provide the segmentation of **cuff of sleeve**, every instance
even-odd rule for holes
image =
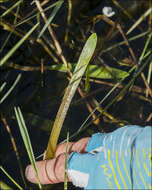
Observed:
[[[86,152],[90,152],[93,151],[93,150],[103,146],[103,140],[106,135],[107,134],[99,133],[94,133],[96,134],[92,135],[91,139],[89,141],[86,148]]]
[[[70,157],[68,163],[68,171],[67,169],[68,176],[71,180],[73,184],[74,185],[76,186],[85,188],[88,184],[88,182],[90,177],[91,171],[90,171],[93,166],[94,159],[94,155],[88,153],[84,154],[74,152],[70,154]],[[90,165],[91,167],[91,168],[89,167]]]

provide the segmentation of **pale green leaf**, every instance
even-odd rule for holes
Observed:
[[[25,123],[23,116],[19,107],[15,108],[17,107],[14,108],[15,112],[15,113],[19,127],[20,131],[24,144],[26,148],[26,150],[28,154],[29,158],[34,170],[35,174],[36,177],[39,185],[40,190],[41,188],[40,180],[39,179],[37,170],[36,165],[35,159],[31,143],[30,139]]]
[[[97,37],[95,33],[93,33],[88,39],[81,53],[77,64],[68,86],[66,90],[61,104],[56,117],[50,137],[48,144],[45,158],[48,159],[53,157],[56,146],[61,129],[66,115],[72,99],[74,95],[82,77],[94,52],[96,45],[97,41]]]

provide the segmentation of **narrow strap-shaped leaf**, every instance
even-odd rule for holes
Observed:
[[[19,188],[17,189],[23,190],[23,188],[10,176],[2,166],[0,166],[0,168],[7,177]],[[0,187],[2,188],[1,185]]]
[[[95,33],[93,33],[88,39],[82,51],[75,69],[68,86],[65,93],[61,104],[56,117],[50,137],[48,144],[45,158],[48,159],[53,157],[56,146],[61,129],[66,115],[72,99],[74,95],[82,77],[93,54],[96,46],[97,41],[97,37]]]
[[[0,104],[6,99],[13,90],[19,81],[21,77],[21,72],[17,77],[10,89],[9,89],[1,99],[0,102]],[[1,90],[0,89],[0,91],[1,91]]]
[[[41,190],[41,186],[40,181],[38,176],[37,167],[36,169],[35,159],[32,147],[28,133],[24,120],[23,116],[19,107],[15,108],[17,107],[14,108],[15,112],[19,127],[20,131],[24,144],[26,148],[26,150],[28,154],[29,158],[34,170],[36,177],[38,181],[39,187]]]

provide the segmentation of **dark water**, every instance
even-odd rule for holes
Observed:
[[[0,111],[6,118],[16,142],[23,168],[24,170],[29,161],[15,117],[14,110],[14,106],[20,106],[24,116],[30,137],[34,152],[36,157],[43,153],[46,148],[49,136],[50,128],[54,120],[63,96],[64,90],[68,83],[67,76],[66,74],[55,72],[57,71],[45,71],[43,77],[39,71],[35,72],[21,72],[20,70],[16,70],[3,66],[0,71],[0,85],[6,82],[6,86],[0,95],[1,99],[12,85],[19,73],[23,73],[21,79],[18,83],[13,91],[8,97],[0,106]],[[78,57],[75,52],[80,51],[84,41],[76,39],[80,37],[80,27],[88,37],[91,33],[88,29],[88,23],[86,18],[91,17],[101,12],[103,6],[107,5],[111,5],[111,1],[82,1],[77,1],[73,8],[72,23],[70,27],[71,39],[75,40],[75,47],[71,50],[63,41],[66,26],[67,10],[67,4],[65,4],[58,13],[54,21],[56,23],[60,25],[60,27],[55,29],[56,35],[63,46],[64,53],[68,60],[75,62]],[[151,112],[151,107],[149,102],[141,99],[134,93],[128,92],[122,99],[114,104],[108,111],[114,116],[131,124],[147,125],[151,123],[145,121]],[[0,123],[1,137],[1,154],[0,156],[1,164],[12,177],[22,186],[24,186],[21,178],[19,169],[9,136],[3,123]],[[83,100],[79,103],[75,103],[80,97],[78,93],[76,93],[67,115],[59,141],[65,140],[68,130],[72,136],[72,134],[77,131],[89,113]],[[44,51],[38,44],[32,44],[24,43],[15,53],[10,60],[17,64],[26,65],[37,66],[42,58],[43,58],[46,65],[49,65],[52,61]],[[90,131],[85,131],[80,135],[74,138],[75,141],[81,137],[90,135],[95,132],[103,130],[106,132],[110,132],[114,130],[118,127],[115,123],[111,123],[102,116],[100,123],[101,128],[96,126],[93,124],[90,125]],[[119,59],[121,57],[128,57],[129,52],[125,46],[114,50],[109,53],[102,56],[105,62],[114,67],[115,63],[112,58],[112,55]],[[95,98],[99,101],[106,95],[111,88],[106,85],[95,84],[91,83],[90,93],[91,92],[102,87],[102,90],[93,96]],[[118,14],[114,16],[113,20],[121,23],[124,31],[132,25],[132,21],[128,21],[122,14],[117,7],[114,7],[115,12]],[[136,8],[137,10],[134,14],[134,19],[137,19],[146,9],[141,9],[143,4],[142,1],[137,5],[137,1],[133,1],[120,1],[125,8],[129,5]],[[99,43],[101,41],[109,26],[105,23],[101,21],[90,28],[98,34]],[[130,43],[135,52],[136,56],[140,56],[144,44],[142,42],[147,38],[145,37]],[[2,56],[20,39],[14,35],[12,35],[6,47],[0,56]],[[105,44],[105,48],[123,40],[120,34],[117,34],[113,39]],[[145,20],[137,30],[131,34],[132,36],[139,33],[147,28],[147,20]],[[15,189],[16,188],[8,178],[1,172],[1,180]],[[116,90],[102,105],[104,108],[108,103],[120,91]],[[145,88],[143,81],[139,78],[135,84],[140,86],[141,88]],[[30,8],[25,4],[24,14],[29,11]],[[5,30],[1,38],[4,40],[8,34]],[[117,64],[117,68],[128,70],[128,67],[122,67]],[[37,186],[33,186],[28,184],[29,188],[37,189]],[[79,19],[79,24],[73,19],[75,18]],[[129,78],[124,82],[125,84],[131,79]],[[63,184],[57,188],[63,189]],[[8,16],[7,20],[12,20]],[[44,87],[41,85],[43,80]],[[144,72],[147,73],[147,67]],[[0,44],[4,44],[2,40]],[[114,80],[106,82],[114,82]],[[74,189],[73,185],[70,189]],[[133,7],[131,12],[134,12]]]

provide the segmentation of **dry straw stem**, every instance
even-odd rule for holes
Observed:
[[[20,37],[24,37],[25,35],[23,31],[21,30],[12,28],[11,24],[10,24],[2,19],[1,20],[0,25],[3,26],[4,30],[10,31],[11,32]],[[51,51],[47,46],[42,39],[34,39],[36,38],[29,36],[31,37],[29,37],[25,40],[28,40],[32,42],[33,40],[33,42],[35,41],[41,45],[48,54],[49,55],[50,55],[56,64],[58,61],[56,57],[55,57]],[[51,47],[52,49],[52,46]],[[2,52],[2,49],[1,50]]]
[[[146,17],[152,13],[152,7],[151,7],[139,18],[127,32],[126,34],[128,35],[130,33],[143,21]]]
[[[15,140],[11,132],[11,130],[9,126],[5,117],[2,117],[2,122],[3,120],[4,126],[5,126],[8,133],[10,137],[10,138],[14,151],[15,152],[18,163],[20,170],[21,177],[25,186],[26,189],[27,187],[26,180],[25,179],[23,170],[19,154],[15,141]]]
[[[68,69],[68,65],[66,60],[64,56],[63,57],[63,53],[60,45],[55,35],[51,26],[49,24],[48,26],[48,30],[53,40],[55,46],[57,50],[58,54],[61,58],[61,59],[66,66],[69,71],[70,74],[70,70]],[[35,2],[39,11],[40,11],[41,15],[45,22],[46,24],[47,22],[47,17],[46,17],[41,5],[39,1],[37,0],[35,0]]]
[[[128,40],[121,27],[118,23],[116,26],[122,36],[123,37],[127,47],[128,47],[130,53],[133,60],[133,62],[138,68],[139,64],[137,64],[137,60],[135,55],[128,41]],[[143,81],[148,91],[150,96],[151,96],[151,90],[148,83],[147,82],[143,72],[141,72],[141,75],[140,73],[142,80],[143,78]],[[107,17],[103,15],[102,14],[102,19],[109,24],[113,26],[115,26],[115,24],[112,20]],[[149,38],[151,37],[151,33],[149,36],[150,36]],[[150,11],[152,9],[151,7]]]
[[[68,0],[68,11],[67,22],[68,26],[70,26],[71,19],[72,11],[72,1],[70,0]],[[65,36],[64,41],[67,42],[68,40],[68,38],[69,28],[67,28],[65,34]]]

